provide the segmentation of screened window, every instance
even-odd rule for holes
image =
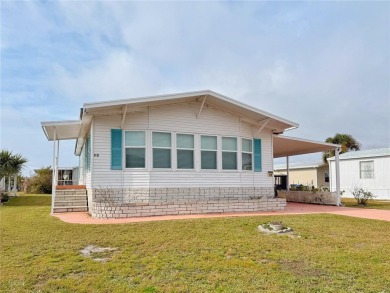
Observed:
[[[193,169],[194,167],[194,135],[184,134],[177,134],[176,138],[177,158],[177,168],[180,169]]]
[[[201,136],[201,169],[217,169],[217,137],[215,136]]]
[[[145,155],[146,151],[145,136],[145,131],[125,131],[125,154],[126,168],[145,168]]]
[[[242,170],[252,170],[252,140],[243,138],[242,141],[242,154],[241,152],[242,158]]]
[[[159,132],[153,132],[152,135],[153,160],[153,168],[171,168],[171,133]]]
[[[374,177],[374,162],[372,161],[361,161],[360,164],[360,178],[363,179],[373,179]]]
[[[324,174],[325,178],[324,178],[326,183],[329,183],[329,173],[325,172]]]
[[[222,169],[225,170],[236,170],[237,168],[237,138],[233,137],[222,137]]]

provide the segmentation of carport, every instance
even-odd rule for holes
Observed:
[[[274,158],[286,157],[287,179],[287,191],[289,191],[289,157],[291,156],[307,154],[311,153],[324,152],[328,151],[335,150],[335,157],[336,179],[336,187],[337,205],[340,205],[340,183],[339,160],[339,156],[341,148],[341,145],[322,142],[303,139],[299,138],[289,137],[281,135],[274,135],[273,140],[273,152]]]

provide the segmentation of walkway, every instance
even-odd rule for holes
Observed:
[[[131,223],[156,221],[171,220],[188,219],[211,218],[233,217],[254,216],[292,215],[297,214],[313,214],[324,213],[370,219],[390,221],[390,210],[366,209],[329,206],[295,203],[287,203],[287,209],[283,211],[271,212],[239,213],[209,214],[187,215],[158,216],[152,217],[125,218],[119,219],[94,219],[86,212],[79,212],[59,213],[51,214],[64,222],[82,224],[114,224]]]

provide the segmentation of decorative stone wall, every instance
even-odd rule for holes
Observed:
[[[95,202],[91,213],[93,218],[121,218],[136,217],[151,216],[174,215],[206,214],[211,213],[223,213],[246,212],[271,211],[286,209],[286,203],[285,199],[277,198],[268,198],[266,197],[261,199],[216,199],[174,202],[163,202],[141,203],[117,203]]]
[[[233,199],[274,198],[274,192],[272,187],[195,187],[161,188],[126,188],[122,189],[118,188],[102,187],[89,190],[88,195],[92,197],[94,202],[132,203],[156,203],[167,202],[190,201],[226,198]]]
[[[105,187],[88,190],[89,206],[89,211],[94,218],[115,218],[168,215],[214,213],[268,211],[285,209],[286,203],[285,199],[275,199],[272,187],[207,187],[163,188],[128,188],[122,189]]]
[[[335,205],[337,205],[337,197],[335,193],[333,192],[326,192],[320,191],[322,192],[300,191],[278,191],[278,197],[286,199],[287,202],[309,203],[312,204]]]

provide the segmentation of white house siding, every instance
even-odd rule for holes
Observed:
[[[93,188],[105,187],[120,188],[146,188],[205,187],[266,187],[272,190],[273,184],[272,177],[267,176],[267,172],[273,170],[272,135],[270,130],[263,130],[257,137],[262,139],[262,172],[234,171],[210,171],[200,170],[200,150],[195,147],[195,171],[185,170],[152,170],[151,161],[151,150],[147,151],[146,163],[148,167],[144,170],[134,170],[130,169],[118,170],[111,170],[111,128],[120,128],[123,115],[95,115],[93,125],[93,152],[92,157],[93,169]],[[195,144],[199,145],[199,134],[252,138],[255,130],[246,123],[242,122],[238,116],[210,107],[205,105],[198,119],[195,118],[199,111],[200,103],[186,103],[169,105],[158,107],[151,107],[143,112],[127,113],[122,130],[150,130],[147,134],[147,145],[151,144],[151,131],[163,131],[195,134]],[[238,158],[240,158],[241,143],[239,142]],[[176,155],[173,150],[172,155],[174,160]]]
[[[355,186],[372,192],[376,197],[376,199],[386,199],[390,200],[390,157],[372,157],[370,158],[348,159],[340,160],[340,185],[341,191],[346,191],[342,196],[353,197],[352,193],[351,193]],[[374,179],[360,179],[360,161],[374,161]],[[330,182],[331,190],[335,191],[336,187],[335,172],[335,163],[332,159],[330,162]]]

